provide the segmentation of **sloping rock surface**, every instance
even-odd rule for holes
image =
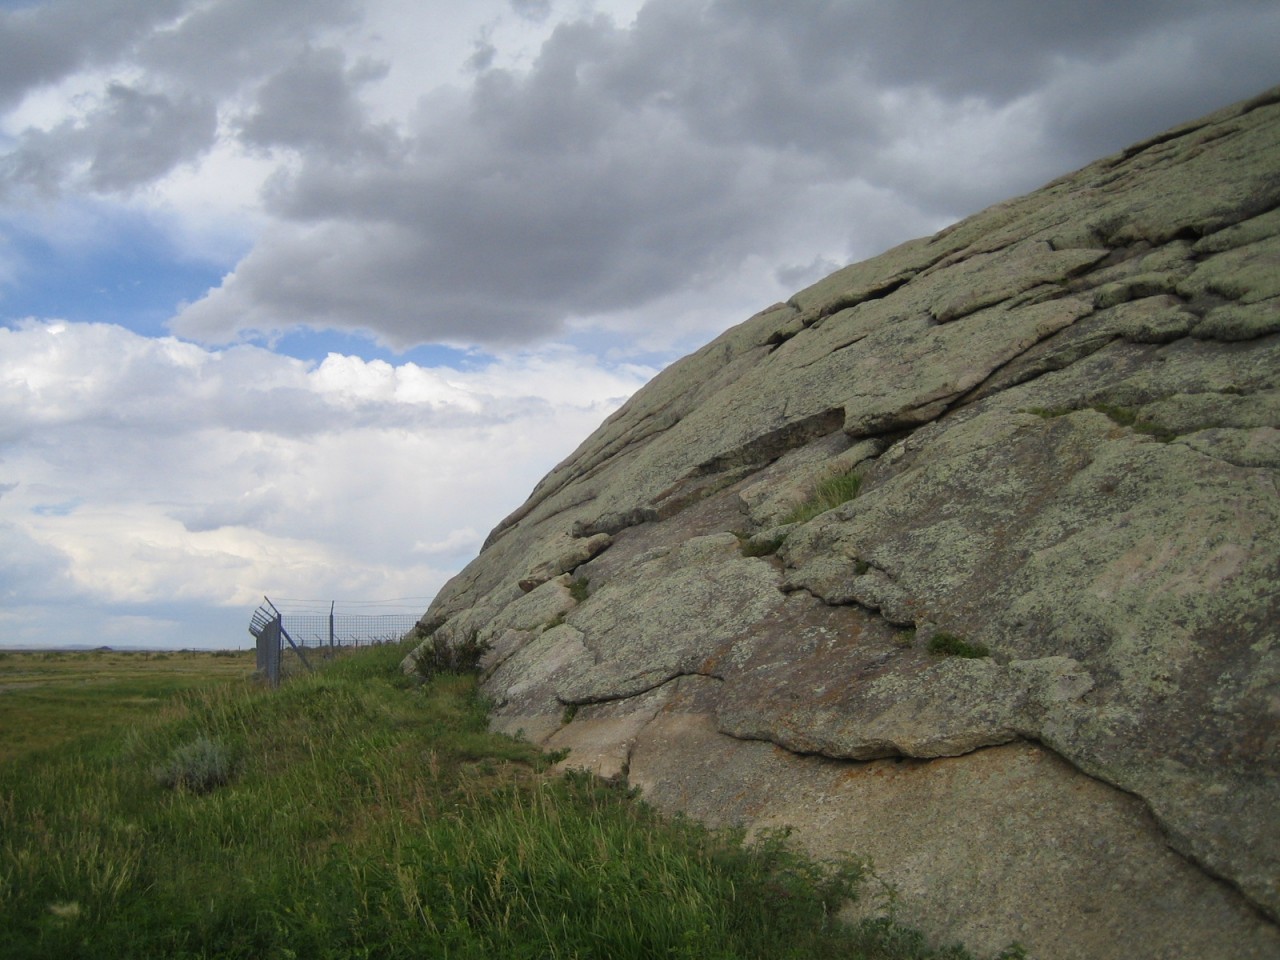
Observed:
[[[842,849],[869,855],[897,892],[900,917],[985,951],[1020,939],[1036,957],[1280,957],[1280,219],[1280,89],[1164,134],[942,231],[847,268],[748,320],[656,377],[545,479],[427,611],[422,628],[491,641],[485,684],[497,727],[570,751],[570,762],[631,779],[653,803],[716,823],[791,824],[816,854]],[[858,496],[807,517],[796,514],[826,478],[858,476]]]

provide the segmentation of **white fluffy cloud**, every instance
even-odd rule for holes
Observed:
[[[0,535],[8,547],[0,581],[10,603],[66,603],[70,598],[105,605],[197,604],[251,608],[262,595],[351,597],[426,596],[477,550],[484,533],[523,498],[539,478],[654,371],[634,367],[608,368],[564,348],[485,362],[472,370],[435,369],[334,355],[313,366],[250,346],[215,352],[171,339],[145,338],[116,326],[33,322],[0,333],[0,422],[4,429],[0,479]]]

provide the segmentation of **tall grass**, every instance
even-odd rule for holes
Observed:
[[[804,523],[850,500],[855,499],[861,490],[862,478],[858,472],[851,471],[829,477],[816,484],[807,499],[796,507],[782,519],[782,523]]]
[[[8,958],[563,958],[914,957],[963,955],[930,953],[920,939],[894,924],[840,925],[834,915],[862,880],[861,866],[852,860],[822,867],[797,855],[778,834],[744,846],[741,837],[661,818],[622,788],[583,775],[551,776],[542,757],[528,745],[486,732],[485,709],[471,677],[442,674],[415,688],[395,668],[406,651],[392,645],[355,654],[273,691],[231,685],[181,695],[156,719],[15,760],[0,767],[0,922]],[[156,775],[186,765],[219,768],[211,780]]]

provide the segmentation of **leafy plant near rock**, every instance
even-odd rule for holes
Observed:
[[[741,552],[744,557],[755,558],[775,555],[786,539],[785,534],[779,534],[767,537],[749,537],[739,534]]]
[[[991,652],[985,645],[968,641],[956,634],[945,631],[938,631],[931,638],[928,644],[928,650],[931,654],[943,656],[952,656],[973,659],[989,657]]]
[[[443,673],[462,674],[478,672],[481,658],[491,649],[491,643],[479,640],[478,630],[472,630],[463,642],[451,644],[439,633],[435,633],[413,654],[415,671],[419,678],[425,681]]]
[[[576,602],[581,603],[586,601],[589,596],[589,580],[584,577],[577,577],[570,583],[568,588],[570,595]]]
[[[859,494],[862,482],[862,476],[854,470],[828,478],[818,483],[807,500],[798,506],[783,519],[783,523],[802,523],[855,498]]]

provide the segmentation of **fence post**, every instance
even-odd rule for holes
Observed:
[[[261,659],[265,653],[265,673],[270,687],[277,687],[280,682],[281,656],[281,636],[282,632],[281,617],[278,613],[267,625],[260,641],[259,654]]]
[[[331,651],[334,646],[334,605],[337,601],[331,601],[331,606],[328,620],[329,640],[329,644]]]

